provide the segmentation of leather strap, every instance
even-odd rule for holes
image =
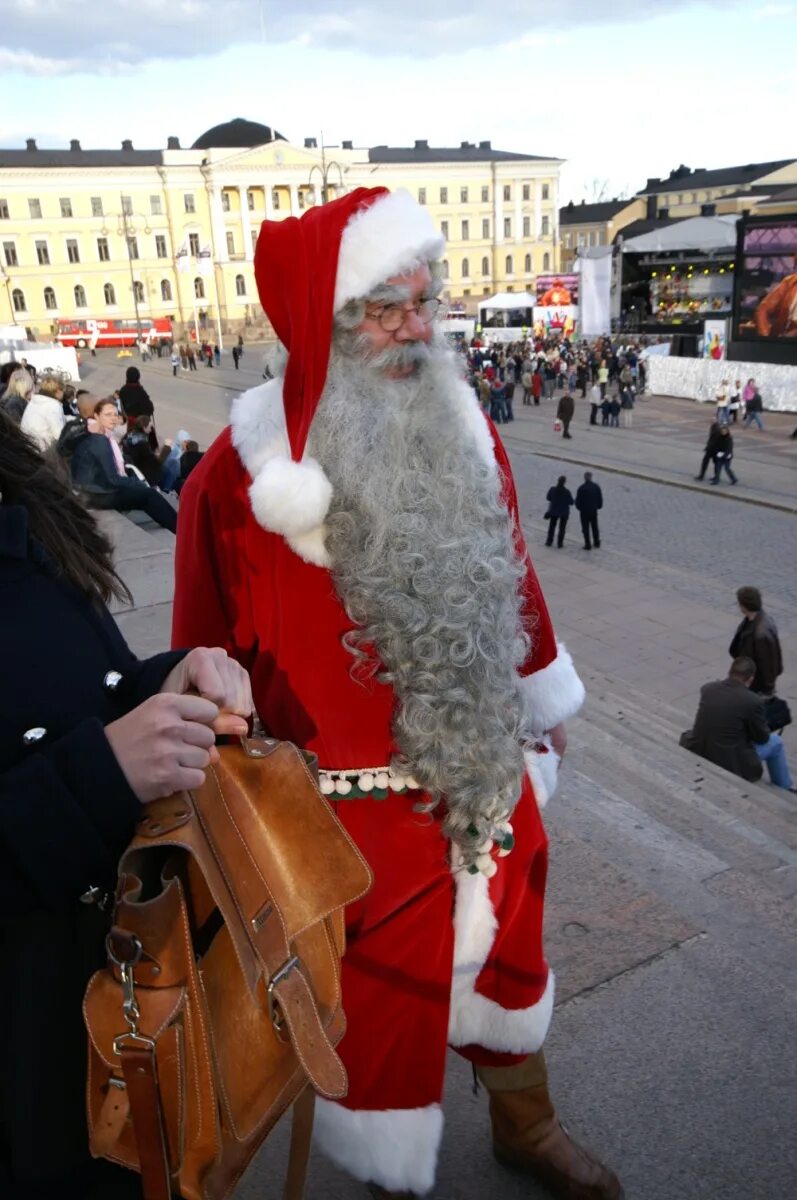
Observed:
[[[120,1047],[120,1058],[128,1095],[138,1153],[144,1200],[171,1200],[170,1174],[161,1108],[154,1048],[138,1043]]]
[[[311,988],[301,968],[297,965],[280,979],[272,991],[278,1003],[279,1013],[288,1028],[292,1043],[302,1067],[317,1092],[327,1099],[334,1100],[344,1097],[348,1089],[347,1074],[342,1062],[332,1045],[323,1027]]]
[[[315,1093],[311,1086],[306,1086],[293,1104],[292,1124],[289,1157],[285,1185],[283,1193],[283,1200],[303,1200],[305,1190],[314,1121]]]
[[[93,1157],[103,1157],[109,1154],[117,1144],[129,1114],[130,1106],[126,1085],[112,1076],[109,1081],[108,1088],[100,1113],[91,1133],[90,1144],[90,1151]]]

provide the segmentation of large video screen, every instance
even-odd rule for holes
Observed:
[[[536,305],[544,307],[557,307],[577,305],[579,301],[579,290],[580,276],[576,274],[546,274],[536,276]]]
[[[768,220],[752,218],[744,224],[741,233],[736,276],[735,339],[751,341],[785,341],[797,338],[797,216],[787,216]]]

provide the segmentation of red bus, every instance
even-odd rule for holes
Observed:
[[[62,345],[82,348],[90,346],[109,347],[134,346],[139,336],[139,329],[143,339],[150,344],[173,340],[171,318],[143,318],[139,319],[103,319],[83,318],[58,320],[55,340]]]

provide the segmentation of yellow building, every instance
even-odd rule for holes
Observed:
[[[560,209],[561,253],[561,270],[566,273],[572,271],[573,265],[581,250],[604,245],[611,245],[616,235],[632,222],[644,217],[646,209],[645,200],[636,197],[631,199],[617,199],[592,203],[568,204]]]
[[[637,195],[645,198],[647,206],[644,216],[648,219],[660,218],[679,219],[701,215],[707,206],[710,213],[719,215],[740,213],[746,209],[756,210],[759,202],[797,183],[797,158],[710,170],[691,169],[683,165],[675,169],[665,179],[651,178]]]
[[[126,140],[119,150],[85,150],[74,140],[68,150],[40,150],[32,139],[25,150],[0,150],[0,321],[26,325],[41,339],[50,337],[58,318],[105,317],[123,320],[169,316],[180,334],[194,324],[217,336],[248,331],[252,336],[266,332],[254,281],[253,252],[261,221],[299,214],[308,206],[361,186],[405,187],[429,208],[450,243],[446,258],[447,298],[473,312],[479,299],[496,291],[525,291],[538,273],[558,270],[558,195],[561,160],[494,150],[489,142],[438,150],[419,140],[410,148],[355,148],[351,142],[320,150],[312,137],[297,147],[267,126],[239,119],[210,129],[187,150],[171,137],[165,150],[137,150]]]

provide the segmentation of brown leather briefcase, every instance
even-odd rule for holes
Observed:
[[[336,1100],[347,1093],[346,1073],[334,1048],[346,1030],[340,991],[340,959],[344,951],[343,909],[370,888],[370,870],[315,784],[314,761],[289,744],[254,736],[220,749],[221,762],[209,770],[203,788],[149,805],[120,864],[113,924],[108,940],[109,965],[90,980],[83,1007],[89,1038],[87,1105],[92,1152],[141,1172],[144,1200],[221,1200],[231,1195],[242,1173],[280,1116],[297,1100],[286,1197],[302,1196],[315,1093]]]

